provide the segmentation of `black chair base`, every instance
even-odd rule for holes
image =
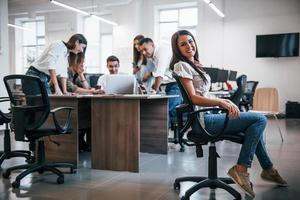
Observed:
[[[174,190],[180,190],[180,182],[185,182],[187,181],[192,182],[196,182],[198,183],[194,185],[185,192],[184,196],[181,197],[181,200],[189,200],[191,195],[200,189],[209,187],[211,189],[215,189],[220,188],[225,190],[231,194],[236,200],[240,200],[241,196],[239,192],[238,192],[228,184],[234,184],[234,183],[231,178],[227,178],[225,177],[214,179],[210,179],[206,177],[182,177],[176,179],[173,186]]]
[[[219,156],[216,151],[215,143],[211,143],[210,147],[209,148],[209,154],[208,173],[208,177],[185,177],[177,178],[174,183],[173,188],[174,186],[174,190],[179,190],[180,188],[180,183],[183,182],[189,181],[190,182],[197,182],[197,183],[186,191],[184,196],[181,197],[181,200],[189,200],[191,195],[197,191],[202,188],[206,188],[208,187],[212,189],[220,188],[225,190],[231,194],[236,200],[240,200],[242,198],[241,197],[240,193],[230,186],[229,184],[234,184],[234,181],[230,178],[229,177],[225,178],[219,178],[217,175],[217,159]]]
[[[38,142],[38,149],[37,162],[33,164],[27,164],[16,166],[6,169],[6,171],[2,173],[3,178],[9,178],[10,175],[12,171],[16,170],[25,169],[25,171],[24,171],[18,175],[12,185],[13,188],[19,188],[21,179],[22,179],[29,174],[35,172],[37,172],[41,174],[45,171],[50,171],[57,175],[58,176],[57,181],[58,185],[64,183],[64,174],[59,170],[56,168],[70,168],[70,173],[75,173],[74,166],[73,164],[69,163],[55,163],[47,162],[45,161],[45,157],[44,140],[43,142],[42,140]]]
[[[184,138],[183,140],[182,136],[180,136],[178,129],[178,124],[176,122],[172,122],[171,125],[171,130],[173,130],[174,134],[173,138],[168,138],[168,143],[170,143],[179,144],[180,146],[180,150],[178,151],[183,152],[185,151],[185,147],[183,142]]]
[[[4,160],[16,157],[22,157],[26,158],[26,162],[29,163],[33,163],[34,161],[34,156],[32,156],[30,151],[21,150],[17,150],[11,151],[10,133],[11,132],[7,129],[5,129],[4,132],[4,151],[0,153],[0,169],[1,167],[1,166],[4,161]]]

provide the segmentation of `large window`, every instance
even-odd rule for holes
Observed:
[[[170,45],[171,38],[172,34],[178,30],[186,29],[187,30],[191,31],[194,36],[196,35],[196,28],[198,21],[198,9],[195,7],[183,7],[185,8],[164,9],[160,9],[158,13],[158,22],[159,24],[158,29],[159,44],[163,44]]]
[[[112,54],[112,27],[107,28],[104,24],[99,22],[99,21],[89,17],[85,17],[83,21],[83,32],[88,42],[88,46],[86,52],[86,57],[85,61],[86,71],[88,73],[102,73],[106,72],[106,58],[110,55]]]
[[[16,73],[23,73],[25,72],[27,67],[41,54],[44,48],[45,44],[45,24],[44,17],[38,17],[35,19],[16,19],[16,23],[21,25],[22,26],[27,28],[31,30],[15,31],[16,41]]]

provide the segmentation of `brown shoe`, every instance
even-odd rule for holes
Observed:
[[[230,169],[229,169],[228,173],[227,173],[238,186],[249,196],[253,198],[255,197],[255,194],[252,188],[251,183],[249,179],[249,173],[243,173],[239,172],[236,170],[236,166],[234,166]]]
[[[280,186],[286,186],[284,187],[288,186],[286,181],[282,178],[276,169],[272,168],[272,169],[263,170],[261,174],[261,178],[266,181],[270,182],[275,183]]]

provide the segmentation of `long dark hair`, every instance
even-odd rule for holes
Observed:
[[[83,44],[87,45],[87,41],[85,37],[83,36],[85,35],[79,34],[75,34],[71,36],[67,43],[65,43],[65,44],[69,50],[73,49],[75,48],[75,44],[77,40],[79,40],[77,41],[81,44]],[[86,48],[88,47],[84,48],[83,52],[85,55]]]
[[[181,54],[181,53],[178,46],[178,41],[179,37],[183,35],[187,35],[191,36],[194,42],[196,47],[197,47],[196,41],[194,37],[189,31],[185,30],[179,30],[173,34],[171,39],[172,49],[172,56],[169,67],[170,67],[170,70],[174,71],[174,66],[177,62],[182,61],[186,62],[192,66],[199,74],[202,79],[206,82],[208,81],[204,75],[202,66],[199,61],[198,50],[198,48],[196,48],[196,53],[195,51],[194,60],[200,64],[196,64],[191,61]]]
[[[137,40],[140,42],[144,37],[143,35],[138,35],[134,37],[133,44],[133,61],[136,65],[137,64],[141,56],[141,52],[138,51],[135,47],[134,41]],[[146,60],[144,57],[142,63],[144,65],[146,64]]]
[[[84,53],[80,52],[82,53],[74,54],[75,53],[70,53],[68,58],[69,64],[69,66],[76,66],[80,64],[84,59],[85,57]]]

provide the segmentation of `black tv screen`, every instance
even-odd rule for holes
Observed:
[[[256,35],[256,57],[288,57],[299,56],[299,33],[286,33],[284,34],[260,35]]]

